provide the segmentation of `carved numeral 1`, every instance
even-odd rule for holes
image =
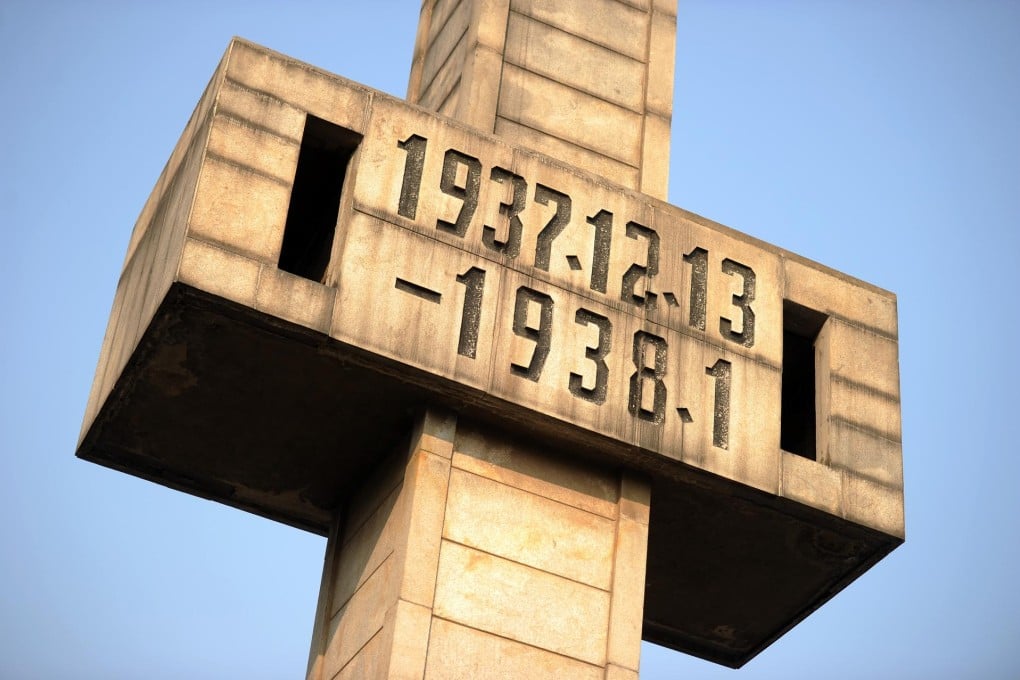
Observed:
[[[407,153],[404,169],[398,208],[398,214],[409,219],[415,219],[418,202],[427,143],[427,139],[417,135],[412,135],[405,140],[398,141],[397,145]]]
[[[707,292],[708,252],[704,248],[696,247],[690,253],[683,255],[683,260],[691,265],[692,271],[689,304],[689,326],[701,330],[705,330],[707,310]]]
[[[605,210],[601,210],[595,215],[587,218],[587,222],[595,227],[595,235],[594,239],[591,281],[590,288],[598,292],[605,293],[607,289],[608,274],[611,245],[611,234],[613,219],[613,214]]]
[[[731,363],[720,358],[713,366],[706,368],[706,374],[715,378],[713,429],[713,446],[727,450],[729,438],[730,406]]]
[[[457,275],[456,281],[465,285],[465,290],[458,349],[458,354],[474,359],[476,355],[477,343],[479,333],[482,302],[486,272],[478,267],[472,267],[462,275]]]

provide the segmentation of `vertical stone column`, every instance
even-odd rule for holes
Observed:
[[[424,0],[408,92],[409,100],[562,160],[658,198],[666,199],[675,52],[676,0]]]
[[[348,678],[638,678],[649,504],[649,484],[626,473],[575,462],[431,410],[422,416],[408,449],[389,460],[337,518],[329,539],[308,675],[309,679]]]

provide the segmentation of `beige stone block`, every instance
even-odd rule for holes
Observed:
[[[784,451],[781,454],[782,464],[782,486],[780,495],[837,516],[843,516],[842,487],[842,473],[820,462]]]
[[[427,108],[438,111],[461,82],[465,67],[465,61],[470,45],[466,39],[462,39],[455,46],[452,52],[429,82],[423,84],[424,88],[420,99],[418,103]]]
[[[395,680],[418,680],[424,677],[429,646],[430,628],[432,624],[431,609],[402,600],[398,600],[393,612],[392,627],[393,646],[391,651],[387,678]]]
[[[443,532],[444,538],[502,557],[606,590],[611,586],[615,528],[613,521],[464,471],[453,470],[450,479],[449,496]]]
[[[627,164],[586,148],[508,119],[497,116],[494,129],[495,134],[512,142],[600,176],[631,189],[638,189],[640,172],[636,166]]]
[[[605,664],[606,634],[609,612],[609,593],[444,540],[439,565],[434,613],[442,618],[600,666]]]
[[[905,538],[903,495],[902,489],[894,488],[869,480],[848,472],[843,474],[846,518],[901,538]]]
[[[226,79],[217,95],[216,114],[244,121],[254,127],[274,134],[283,139],[299,145],[302,137],[306,118],[306,112],[268,93],[252,89]]]
[[[208,156],[200,178],[190,223],[189,236],[194,236],[274,266],[278,263],[290,197],[290,185],[286,183],[248,168]]]
[[[640,160],[640,144],[641,116],[632,111],[531,73],[510,64],[504,64],[497,113],[504,117],[628,164],[636,165]]]
[[[166,209],[168,195],[177,192],[189,208],[202,160],[218,91],[223,81],[221,63],[202,95],[171,155],[163,169],[134,226],[128,246],[122,271],[126,270],[129,263],[134,259],[136,250],[151,228],[157,227],[165,221],[156,214]],[[182,219],[187,220],[187,210]]]
[[[400,587],[400,598],[427,607],[432,607],[436,584],[436,572],[440,549],[450,472],[450,462],[447,458],[420,451],[412,454],[403,489],[406,496],[401,502],[406,503],[407,529],[406,546],[401,554],[403,565]]]
[[[268,94],[299,109],[353,131],[363,134],[367,121],[367,112],[372,93],[367,88],[309,65],[235,38],[228,51],[226,78],[248,88]]]
[[[610,473],[590,464],[584,465],[565,459],[561,456],[541,452],[495,438],[468,427],[458,428],[453,467],[592,513],[611,519],[617,516],[617,497],[615,478]]]
[[[343,544],[340,550],[332,586],[331,615],[343,607],[357,591],[395,551],[404,540],[407,528],[406,510],[398,505],[399,489],[394,489],[359,527],[342,537]]]
[[[459,80],[457,86],[453,88],[449,94],[438,108],[437,112],[445,116],[452,117],[456,114],[460,99],[460,83]]]
[[[422,76],[422,84],[427,87],[456,48],[458,43],[467,39],[466,33],[470,22],[470,12],[468,3],[462,3],[440,27],[434,39],[432,39],[424,56]]]
[[[331,678],[335,680],[370,680],[381,679],[390,677],[388,670],[391,660],[387,647],[391,636],[387,630],[383,629],[378,632],[341,668],[334,675],[330,672],[337,669],[325,668],[321,677],[325,680]]]
[[[638,680],[639,676],[637,671],[621,667],[614,664],[609,664],[606,668],[605,680]]]
[[[475,44],[469,47],[458,96],[458,104],[455,115],[458,120],[487,133],[493,131],[497,110],[497,104],[503,95],[501,90],[504,64],[502,54],[484,45]]]
[[[506,61],[522,68],[640,113],[644,110],[645,63],[591,42],[583,37],[568,33],[513,11],[505,28],[507,38],[505,52]]]
[[[511,10],[528,16],[578,36],[582,36],[594,42],[637,60],[644,61],[646,54],[646,42],[648,13],[614,0],[559,0],[555,3],[542,0],[511,0]]]
[[[347,505],[343,510],[345,514],[342,526],[341,540],[345,543],[369,520],[386,501],[403,483],[408,456],[406,452],[399,451],[380,463],[369,477],[363,481],[353,493]]]
[[[837,319],[831,319],[827,322],[828,342],[828,369],[833,378],[864,386],[898,401],[900,395],[899,378],[898,343],[894,340]]]
[[[216,115],[213,121],[208,143],[208,152],[230,163],[245,167],[278,180],[282,183],[288,184],[293,183],[301,144],[253,126],[245,120],[225,115]]]
[[[424,7],[432,4],[431,13],[428,25],[428,43],[430,46],[439,33],[447,23],[454,12],[465,12],[469,11],[469,3],[465,3],[460,0],[437,0],[433,3],[426,0],[422,3]]]
[[[620,516],[633,520],[641,524],[647,525],[650,519],[651,485],[648,480],[630,471],[621,471],[620,488]]]
[[[644,125],[641,160],[641,191],[651,196],[664,200],[668,198],[669,156],[671,138],[670,121],[659,116],[649,113],[644,116]]]
[[[652,0],[652,4],[654,11],[664,13],[675,18],[677,16],[678,4],[678,0]]]
[[[429,407],[417,421],[412,436],[412,449],[416,448],[421,449],[448,459],[452,457],[457,427],[457,416],[455,412],[442,410]]]
[[[860,327],[893,339],[897,337],[896,299],[893,294],[848,276],[787,254],[783,260],[785,276],[785,298],[812,309],[849,322]]]
[[[265,267],[259,280],[255,298],[255,308],[273,315],[323,333],[328,333],[331,321],[336,289],[272,267]]]
[[[894,488],[903,488],[902,448],[900,442],[890,440],[871,432],[859,429],[845,423],[836,422],[829,425],[828,459],[826,463],[834,468],[849,470],[857,475]]]
[[[651,15],[651,23],[649,41],[648,69],[644,109],[646,113],[655,114],[667,120],[671,118],[673,99],[674,69],[676,57],[676,16],[655,12]]]
[[[507,29],[510,0],[482,0],[473,4],[472,30],[477,43],[490,49],[499,54],[503,54],[507,37]]]
[[[383,628],[387,611],[396,600],[395,562],[392,558],[386,560],[365,582],[343,608],[333,616],[330,622],[324,665],[325,670],[343,668],[367,642]]]
[[[603,680],[603,668],[501,637],[463,626],[441,619],[434,619],[429,640],[429,653],[425,676],[426,680],[515,680],[521,678],[554,678],[566,680]]]
[[[865,386],[846,381],[835,376],[831,376],[829,387],[829,398],[830,418],[832,422],[840,422],[873,432],[877,435],[893,441],[900,441],[901,417],[899,400]]]
[[[607,652],[607,659],[609,663],[636,670],[639,668],[642,631],[648,533],[648,526],[622,515],[617,524],[616,548],[615,552]]]
[[[191,285],[206,292],[221,296],[247,306],[253,306],[261,268],[260,263],[214,245],[192,238],[187,238],[184,248],[177,277],[180,282]]]

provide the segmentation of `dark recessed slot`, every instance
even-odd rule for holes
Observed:
[[[827,318],[825,314],[784,299],[783,308],[783,357],[781,411],[781,448],[786,451],[812,460],[816,460],[815,342]]]
[[[312,280],[321,281],[329,261],[335,232],[344,180],[348,164],[362,138],[360,134],[307,114],[287,217],[278,268]]]

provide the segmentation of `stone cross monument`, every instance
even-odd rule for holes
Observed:
[[[903,542],[896,301],[894,295],[665,203],[676,19],[675,0],[424,0],[407,103],[236,38],[232,41],[137,222],[128,249],[83,426],[78,456],[328,537],[308,678],[637,678],[642,638],[737,668]]]

